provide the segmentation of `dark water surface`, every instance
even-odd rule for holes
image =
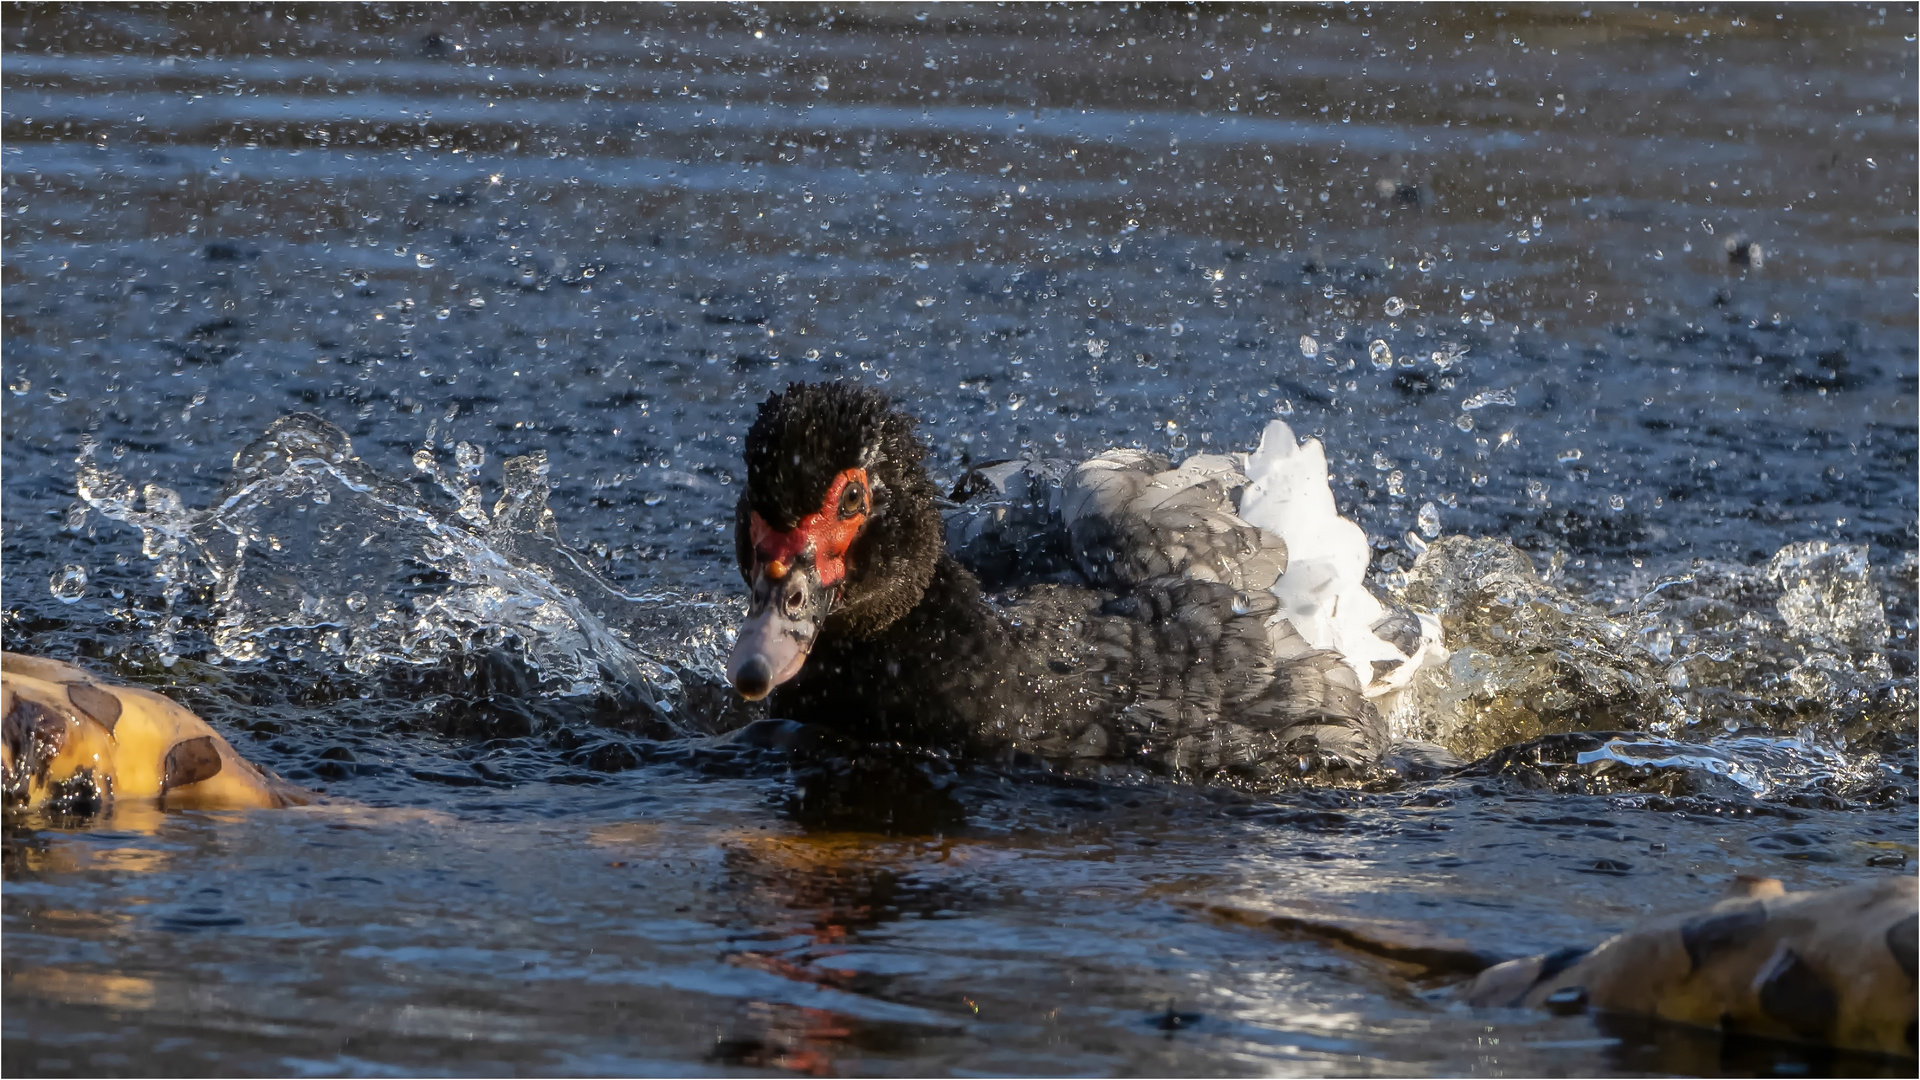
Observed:
[[[104,822],[8,817],[5,852],[5,1072],[1573,1073],[1911,1069],[1568,1018],[1464,1010],[1441,979],[1328,945],[1214,920],[1201,903],[1281,904],[1414,922],[1501,955],[1593,942],[1641,918],[1715,900],[1737,873],[1819,888],[1911,865],[1916,418],[1914,8],[1874,5],[1827,9],[999,9],[7,8],[4,30],[4,643],[174,693],[261,763],[352,802],[274,814],[120,812]],[[1664,582],[1692,620],[1719,603],[1713,648],[1677,624],[1630,623],[1665,703],[1634,726],[1770,763],[1780,782],[1593,785],[1491,767],[1431,784],[1275,795],[963,774],[919,803],[812,813],[805,781],[763,755],[698,742],[731,722],[701,681],[736,614],[731,538],[741,436],[757,400],[790,380],[838,377],[884,385],[923,417],[936,473],[1019,452],[1245,450],[1276,415],[1326,442],[1341,508],[1368,528],[1385,590],[1437,533],[1512,539],[1567,590],[1630,622]],[[610,647],[538,644],[538,582],[493,583],[434,610],[435,644],[382,639],[341,611],[426,611],[453,558],[386,528],[395,505],[496,515],[503,459],[542,452],[559,534],[637,602],[607,620],[661,673],[671,724],[591,684]],[[279,503],[246,571],[227,577],[183,536],[241,519],[189,513],[219,503],[242,446],[296,409],[338,424],[366,465],[408,495],[374,513],[344,496]],[[357,564],[303,535],[351,525],[380,536],[364,558],[399,575],[354,600],[325,579]],[[1831,603],[1801,619],[1776,551],[1839,553],[1808,589]],[[1739,710],[1700,689],[1713,666],[1752,661]],[[484,653],[517,644],[546,665],[532,687]],[[1765,601],[1710,582],[1775,580]]]

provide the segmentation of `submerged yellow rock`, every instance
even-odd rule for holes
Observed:
[[[1915,878],[1901,875],[1815,892],[1787,893],[1772,879],[1749,883],[1740,893],[1705,910],[1661,919],[1616,936],[1585,953],[1574,950],[1511,961],[1483,971],[1465,993],[1468,1003],[1484,1006],[1526,1006],[1564,1012],[1585,1010],[1641,1015],[1696,1026],[1902,1056],[1915,1055],[1917,927],[1920,917]]]
[[[81,669],[57,661],[11,653],[0,653],[0,712],[5,728],[0,747],[0,788],[8,810],[49,808],[83,813],[100,810],[117,801],[155,800],[167,808],[277,808],[310,802],[314,795],[252,765],[199,717],[165,697],[148,690],[103,683]]]

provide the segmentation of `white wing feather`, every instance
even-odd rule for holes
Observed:
[[[1390,613],[1366,587],[1365,576],[1371,552],[1363,529],[1340,515],[1333,499],[1324,452],[1319,440],[1297,441],[1289,425],[1276,419],[1267,426],[1258,448],[1246,457],[1247,486],[1240,501],[1240,516],[1249,523],[1283,537],[1288,554],[1288,567],[1271,588],[1280,603],[1273,640],[1277,649],[1290,642],[1338,652],[1355,673],[1368,698],[1379,698],[1403,689],[1421,666],[1445,658],[1438,621],[1420,614],[1420,642],[1410,656],[1373,630]],[[1374,662],[1397,666],[1377,679]],[[1298,636],[1283,633],[1277,624],[1284,619]]]

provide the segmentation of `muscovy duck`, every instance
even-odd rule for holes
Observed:
[[[736,511],[736,556],[750,593],[749,612],[730,654],[728,677],[742,697],[769,698],[770,715],[871,741],[937,748],[973,757],[1025,754],[1080,771],[1133,766],[1180,779],[1259,783],[1314,770],[1362,771],[1379,760],[1390,742],[1382,712],[1420,666],[1443,656],[1437,621],[1384,607],[1363,585],[1369,552],[1363,532],[1335,511],[1319,443],[1302,444],[1277,420],[1251,456],[1194,455],[1176,468],[1158,455],[1122,448],[1076,464],[1036,459],[975,467],[945,499],[925,469],[914,419],[873,388],[838,382],[792,385],[763,402],[745,441],[746,483]]]

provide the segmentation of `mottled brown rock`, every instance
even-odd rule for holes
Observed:
[[[1707,1028],[1904,1056],[1914,1056],[1916,923],[1920,923],[1920,898],[1915,879],[1906,876],[1871,880],[1818,892],[1786,893],[1772,881],[1741,882],[1734,895],[1707,910],[1660,919],[1609,939],[1573,963],[1554,971],[1544,955],[1509,961],[1482,972],[1462,994],[1471,1005],[1499,1007],[1522,1006],[1563,1011],[1584,1007],[1603,1012],[1640,1015]]]
[[[170,699],[145,688],[112,685],[79,668],[53,660],[0,651],[0,718],[4,719],[4,739],[0,739],[0,769],[8,811],[42,810],[64,814],[92,814],[121,803],[164,799],[168,808],[274,808],[311,802],[312,794],[248,763],[203,720]]]

